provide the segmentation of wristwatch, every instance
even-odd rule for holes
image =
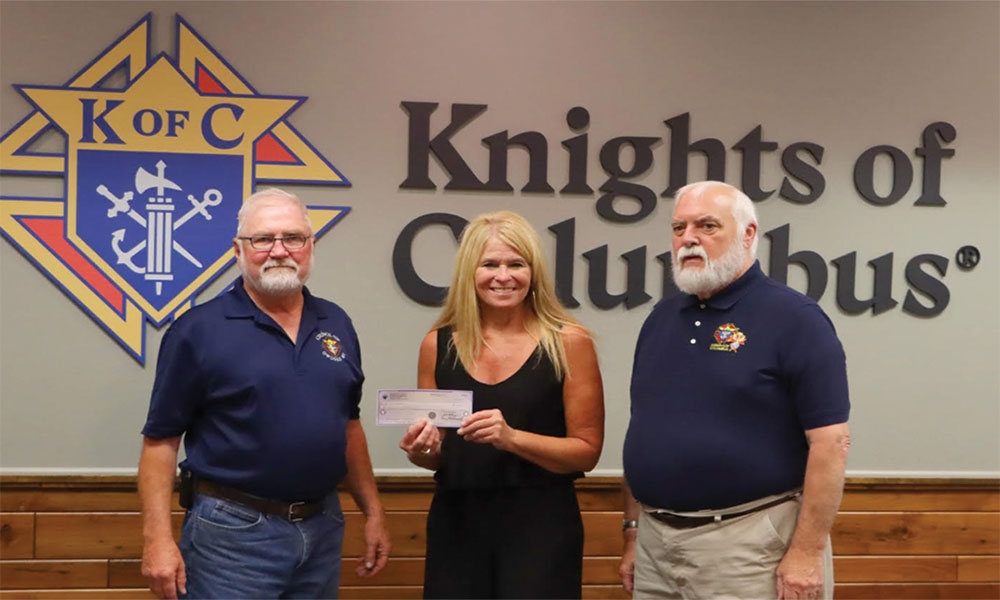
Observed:
[[[626,531],[630,529],[636,529],[638,525],[637,520],[629,519],[623,519],[622,524],[622,532]]]

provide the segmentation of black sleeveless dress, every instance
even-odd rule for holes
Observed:
[[[441,465],[435,476],[438,483],[428,516],[424,598],[581,598],[583,528],[573,482],[583,473],[556,474],[512,454],[498,450],[491,445],[466,442],[452,429],[447,429],[442,444]],[[511,428],[563,438],[566,434],[561,381],[556,378],[553,363],[539,349],[509,378],[492,386],[475,380],[465,370],[450,347],[451,328],[438,329],[438,346],[435,376],[438,389],[472,390],[474,411],[498,408]]]

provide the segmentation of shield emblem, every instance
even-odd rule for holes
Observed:
[[[189,295],[188,288],[206,268],[230,252],[242,195],[243,158],[233,155],[81,150],[78,154],[79,175],[77,180],[75,229],[72,233],[104,260],[104,266],[124,279],[156,312],[162,311],[178,297]]]

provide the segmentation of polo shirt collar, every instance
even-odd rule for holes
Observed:
[[[701,300],[695,295],[688,295],[686,305],[704,304],[716,310],[727,310],[734,306],[744,295],[758,283],[766,278],[760,267],[759,260],[755,260],[751,267],[735,281],[713,296],[705,300]]]
[[[253,318],[258,321],[267,315],[251,300],[244,287],[243,276],[235,280],[232,290],[224,296],[225,300],[224,314],[228,318]],[[318,320],[327,318],[326,312],[322,306],[304,285],[303,290],[304,301],[303,308],[303,321],[309,316],[313,316]]]

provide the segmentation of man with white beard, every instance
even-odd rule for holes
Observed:
[[[620,570],[625,588],[637,598],[832,598],[833,578],[829,533],[841,500],[849,441],[849,404],[845,355],[830,320],[813,300],[764,276],[756,259],[758,225],[753,202],[737,188],[708,180],[678,189],[672,222],[674,282],[683,293],[659,302],[642,326],[636,346],[631,385],[631,418],[624,445],[624,550]]]
[[[365,515],[365,553],[355,569],[359,576],[372,576],[386,566],[390,542],[359,415],[363,377],[358,339],[350,319],[338,305],[311,295],[304,285],[312,268],[315,242],[306,206],[295,196],[271,187],[247,198],[239,212],[234,251],[242,276],[228,293],[187,311],[165,333],[160,350],[139,465],[139,491],[142,504],[144,545],[141,571],[159,598],[265,598],[294,597],[337,598],[344,522],[336,488],[341,479]],[[183,435],[187,457],[181,464],[181,505],[187,509],[179,546],[173,540],[170,514],[178,451]]]

